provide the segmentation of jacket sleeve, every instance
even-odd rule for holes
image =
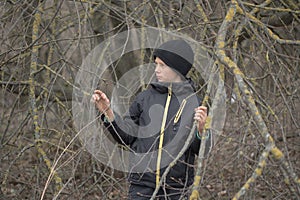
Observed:
[[[140,99],[136,98],[131,105],[128,112],[122,117],[114,111],[114,115],[115,117],[114,121],[110,122],[107,121],[104,115],[101,116],[104,125],[110,133],[115,140],[119,143],[125,145],[131,145],[135,140],[137,136],[139,124],[139,119],[141,112]]]
[[[197,135],[198,131],[196,131],[194,140],[193,141],[190,148],[191,148],[191,149],[193,153],[198,155],[201,143],[201,138]],[[211,132],[209,129],[207,132],[206,138],[207,136],[205,151],[204,156],[206,156],[210,151],[213,145],[212,142],[213,142]]]
[[[192,153],[196,154],[198,155],[200,147],[201,141],[201,139],[197,137],[197,130],[195,133],[195,136],[192,142],[190,147],[192,151]]]

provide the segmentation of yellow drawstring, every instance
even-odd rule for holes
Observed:
[[[164,136],[165,126],[166,124],[168,111],[170,103],[172,92],[172,87],[171,84],[168,88],[168,95],[167,100],[165,106],[162,122],[159,141],[158,156],[157,161],[156,178],[156,187],[159,187],[160,177],[160,167],[161,161],[162,151]]]

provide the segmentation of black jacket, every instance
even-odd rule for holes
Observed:
[[[117,142],[124,145],[128,146],[133,153],[130,154],[130,166],[129,181],[133,183],[155,188],[157,181],[157,176],[161,176],[170,163],[178,154],[185,143],[193,124],[194,110],[201,103],[194,93],[194,89],[188,81],[180,83],[152,83],[148,89],[138,94],[129,109],[129,111],[123,118],[116,112],[114,122],[104,122],[104,124]],[[188,148],[180,159],[171,169],[167,176],[166,183],[171,186],[180,188],[192,185],[194,174],[193,168],[195,156],[198,153],[200,145],[200,139],[196,137],[196,133],[192,133],[193,137],[192,141]],[[187,101],[177,122],[174,119],[184,99]],[[163,115],[167,112],[166,122],[162,129]],[[167,105],[168,92],[171,95],[169,105]],[[164,148],[158,148],[161,141]],[[161,157],[157,156],[161,149]],[[164,130],[162,135],[160,129]],[[156,170],[159,165],[160,170]],[[166,112],[166,106],[169,106]]]

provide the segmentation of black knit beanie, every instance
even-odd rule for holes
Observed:
[[[194,53],[191,47],[188,43],[181,39],[177,39],[179,40],[173,40],[163,43],[159,48],[155,49],[153,54],[154,58],[159,57],[165,64],[174,69],[185,77],[192,66],[194,61]]]

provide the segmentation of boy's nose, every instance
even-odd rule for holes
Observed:
[[[155,70],[155,72],[159,72],[160,70],[159,65],[156,65]]]

